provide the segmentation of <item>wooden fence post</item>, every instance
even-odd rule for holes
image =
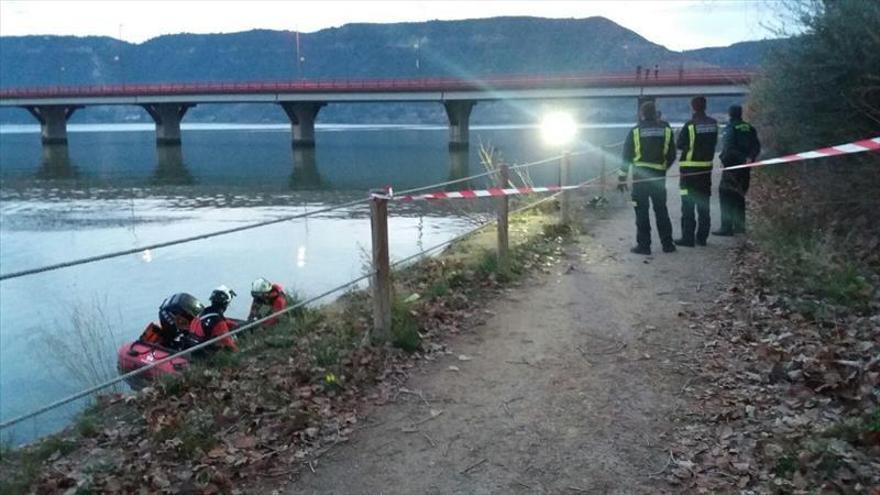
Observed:
[[[373,320],[374,338],[383,341],[390,340],[392,320],[391,315],[391,279],[389,255],[388,226],[388,198],[383,190],[382,193],[374,193],[371,200],[372,260],[373,274],[372,278]]]
[[[571,192],[563,190],[560,196],[560,206],[561,224],[569,224],[571,220]],[[570,185],[570,155],[567,151],[563,153],[561,160],[560,181],[560,186],[564,187]]]
[[[497,198],[497,254],[500,268],[504,271],[508,266],[508,253],[509,245],[508,226],[509,200],[508,196],[504,195]],[[497,179],[497,187],[504,189],[509,187],[509,168],[505,163],[499,166],[499,173]]]

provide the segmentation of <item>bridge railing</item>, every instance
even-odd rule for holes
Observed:
[[[460,79],[445,77],[436,77],[413,79],[314,79],[304,80],[231,82],[227,81],[192,82],[170,82],[102,85],[14,87],[0,89],[0,99],[12,99],[54,97],[89,97],[146,96],[201,94],[254,94],[332,92],[387,92],[511,90],[613,86],[620,87],[640,87],[674,85],[702,85],[747,84],[754,75],[754,70],[743,69],[706,69],[682,71],[676,70],[646,70],[638,74],[634,71],[625,73],[532,75],[526,74],[495,76],[478,79]]]

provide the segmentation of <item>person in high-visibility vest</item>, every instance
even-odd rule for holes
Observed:
[[[728,236],[745,232],[745,213],[746,203],[745,196],[748,190],[750,182],[750,168],[723,171],[719,190],[721,213],[721,229],[713,232],[713,235]],[[729,109],[730,120],[724,130],[722,142],[722,149],[720,157],[722,164],[725,168],[756,161],[761,149],[756,129],[750,124],[742,120],[742,107],[738,105],[732,105]]]
[[[691,107],[693,111],[692,119],[686,122],[678,135],[677,146],[681,151],[679,162],[680,174],[681,216],[681,238],[675,240],[676,245],[690,247],[706,245],[711,226],[710,213],[710,200],[712,184],[711,174],[718,135],[718,126],[716,120],[706,115],[706,97],[698,96],[691,99]]]
[[[640,122],[628,132],[623,148],[622,161],[618,176],[618,189],[623,192],[627,190],[627,179],[631,168],[633,181],[632,190],[632,199],[635,211],[637,232],[637,245],[630,250],[635,254],[651,255],[651,233],[649,207],[653,205],[656,225],[664,252],[672,252],[676,250],[672,236],[672,227],[667,208],[666,171],[675,159],[675,149],[672,130],[666,122],[658,121],[655,105],[652,101],[647,101],[640,106]]]

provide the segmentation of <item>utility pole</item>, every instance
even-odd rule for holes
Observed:
[[[299,79],[304,79],[303,68],[303,64],[305,60],[305,57],[301,55],[300,35],[299,31],[295,31],[295,35],[296,53],[298,76]]]
[[[417,74],[421,73],[420,72],[420,42],[416,41],[415,45],[414,43],[414,48],[416,52],[416,55],[415,66]]]

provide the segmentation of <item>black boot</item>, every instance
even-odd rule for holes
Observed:
[[[646,255],[651,255],[651,251],[649,247],[645,246],[637,246],[632,248],[631,248],[630,252],[635,254]]]
[[[675,244],[671,243],[663,246],[663,252],[666,253],[671,253],[676,251],[676,249]]]
[[[683,238],[678,239],[674,240],[674,244],[679,246],[688,247],[694,247],[694,244],[695,245],[693,240],[687,240]]]
[[[697,239],[696,241],[696,245],[705,247],[707,244],[707,239]]]
[[[715,231],[712,232],[713,235],[720,236],[733,236],[734,234],[732,230],[722,228],[722,229]]]

